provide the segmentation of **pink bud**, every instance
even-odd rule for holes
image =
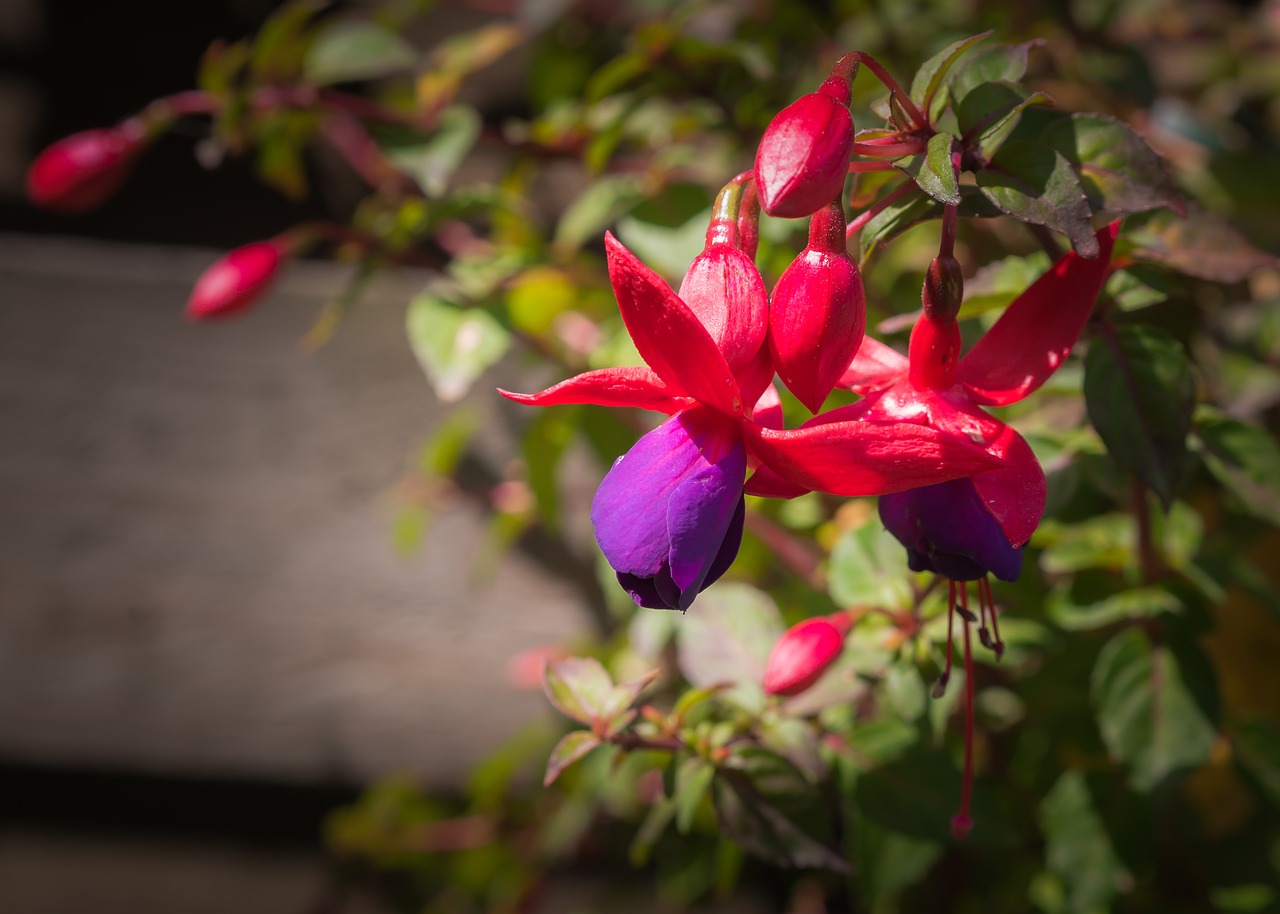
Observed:
[[[249,307],[268,290],[274,280],[282,261],[290,252],[279,239],[252,243],[233,250],[206,269],[198,279],[187,304],[187,315],[193,321],[231,316]]]
[[[854,141],[854,123],[848,107],[851,96],[851,77],[834,71],[818,91],[801,97],[776,115],[764,132],[755,161],[755,177],[764,211],[772,216],[795,218],[808,216],[840,194],[845,182]]]
[[[80,213],[94,209],[115,193],[126,177],[133,158],[142,148],[143,142],[137,138],[131,138],[119,129],[95,129],[74,134],[57,141],[41,152],[30,166],[26,176],[27,196],[32,203],[43,208],[63,213]]]
[[[692,262],[677,293],[700,320],[724,355],[727,363],[736,374],[751,364],[763,346],[768,329],[768,295],[762,278],[752,259],[736,246],[737,228],[733,222],[713,221],[708,229],[706,247]]]
[[[851,623],[847,614],[839,613],[830,617],[817,617],[806,620],[790,628],[774,646],[768,659],[763,682],[765,692],[774,695],[795,695],[809,690],[842,652],[845,635]]]
[[[830,202],[811,217],[808,247],[787,267],[774,288],[770,309],[769,348],[779,377],[803,404],[816,413],[850,364],[860,345],[865,331],[865,296],[858,267],[846,251],[844,213],[839,202]]]

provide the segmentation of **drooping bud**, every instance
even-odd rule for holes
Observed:
[[[26,190],[29,201],[40,207],[62,213],[81,213],[94,209],[114,194],[127,176],[133,159],[144,145],[144,140],[119,128],[89,130],[64,137],[43,150],[29,167],[26,177]]]
[[[718,195],[706,236],[705,248],[692,262],[677,293],[700,320],[724,355],[729,367],[737,374],[751,364],[763,346],[768,329],[768,295],[762,278],[752,259],[741,248],[738,230],[739,203],[744,191],[744,181],[734,181],[727,185]]]
[[[755,160],[755,176],[763,208],[769,215],[790,218],[809,216],[839,194],[844,186],[854,142],[854,123],[848,107],[851,97],[851,82],[857,70],[857,60],[850,55],[837,62],[830,76],[817,91],[801,97],[776,115],[765,130]]]
[[[206,269],[197,280],[187,304],[187,316],[194,321],[198,321],[232,316],[246,309],[265,294],[273,283],[283,262],[292,254],[291,245],[278,237],[272,240],[255,242],[233,250]]]
[[[785,385],[813,412],[817,412],[856,354],[865,333],[865,295],[858,267],[846,250],[844,213],[839,201],[830,201],[811,219],[808,246],[786,269],[774,287],[769,316],[769,345],[774,364]]]
[[[929,265],[922,290],[922,302],[924,314],[934,321],[954,321],[962,304],[964,287],[961,265],[954,256],[939,254]]]
[[[843,649],[845,636],[852,623],[847,613],[837,613],[832,616],[811,618],[791,627],[774,645],[767,662],[763,683],[765,692],[774,695],[796,695],[808,690],[834,662]]]

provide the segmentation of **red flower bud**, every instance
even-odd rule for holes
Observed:
[[[681,284],[678,294],[700,320],[722,352],[730,368],[737,374],[750,364],[764,344],[768,326],[768,295],[762,278],[752,259],[739,248],[736,223],[713,220],[707,231],[706,247],[692,262]]]
[[[282,261],[291,253],[280,240],[253,242],[233,250],[206,269],[198,279],[187,304],[187,316],[194,321],[231,316],[247,308],[263,295],[273,283]]]
[[[831,202],[812,216],[808,247],[787,267],[774,288],[770,309],[769,347],[780,379],[815,414],[850,364],[860,345],[865,331],[865,296],[859,270],[846,250],[844,212],[839,202]]]
[[[763,208],[769,215],[792,218],[808,216],[840,194],[845,182],[854,141],[854,123],[848,108],[851,96],[851,73],[841,73],[838,65],[818,91],[801,97],[776,115],[764,132],[755,161],[755,177]]]
[[[922,303],[925,316],[936,321],[945,321],[954,320],[962,304],[964,284],[961,266],[954,256],[939,254],[928,266],[922,291]]]
[[[838,613],[833,616],[808,619],[790,628],[774,646],[768,659],[763,682],[765,692],[774,695],[796,695],[808,690],[838,657],[843,648],[845,635],[851,624],[848,614]]]
[[[141,139],[130,137],[118,128],[91,130],[73,134],[55,142],[40,153],[29,168],[26,177],[27,196],[32,203],[46,209],[67,213],[86,212],[96,207],[112,196],[127,176],[132,160],[144,145]]]

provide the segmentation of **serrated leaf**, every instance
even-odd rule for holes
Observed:
[[[1211,415],[1199,419],[1196,424],[1196,437],[1199,453],[1206,466],[1214,476],[1233,496],[1233,507],[1280,527],[1280,447],[1273,436],[1264,429],[1221,415]]]
[[[1280,733],[1272,725],[1261,719],[1244,719],[1233,722],[1231,735],[1236,760],[1259,791],[1273,807],[1280,809]]]
[[[1084,396],[1090,419],[1114,460],[1153,490],[1168,507],[1188,472],[1190,456],[1186,445],[1195,405],[1196,390],[1190,364],[1180,343],[1163,330],[1145,326],[1123,326],[1098,335],[1085,358]]]
[[[1139,220],[1128,220],[1125,233],[1134,248],[1130,256],[1136,259],[1163,265],[1184,274],[1217,282],[1234,283],[1246,280],[1258,270],[1276,266],[1277,258],[1256,248],[1239,230],[1220,217],[1192,207],[1184,219],[1166,210],[1157,211]]]
[[[695,817],[715,778],[715,768],[706,760],[696,755],[684,760],[676,770],[675,785],[672,797],[676,808],[676,828],[682,834],[688,834],[694,823]]]
[[[954,42],[923,63],[913,78],[910,93],[912,98],[931,121],[935,118],[945,102],[946,94],[941,91],[955,63],[977,43],[989,36],[993,32],[988,31]]]
[[[438,118],[435,132],[427,139],[411,144],[391,147],[387,151],[388,158],[398,167],[409,175],[428,197],[435,198],[443,195],[451,178],[472,150],[482,131],[482,122],[479,114],[469,106],[455,105],[442,112]]]
[[[911,605],[912,593],[906,551],[877,518],[843,534],[833,547],[828,567],[828,588],[833,600],[842,607],[871,607],[887,609],[902,609]]]
[[[601,744],[601,740],[590,731],[574,731],[564,736],[553,749],[548,761],[543,782],[544,787],[552,784],[567,767],[585,756]]]
[[[409,71],[417,62],[416,52],[397,32],[371,21],[348,19],[330,22],[318,31],[308,49],[304,65],[304,76],[308,82],[319,85],[375,79]]]
[[[1053,124],[1040,135],[1040,141],[1062,153],[1078,172],[1092,210],[1117,214],[1136,213],[1167,205],[1180,212],[1183,204],[1160,158],[1137,132],[1125,124],[1112,118],[1094,114],[1074,114]]]
[[[1109,909],[1109,904],[1117,893],[1119,883],[1126,875],[1103,821],[1094,807],[1084,776],[1077,772],[1069,771],[1061,776],[1040,804],[1040,821],[1045,837],[1045,861],[1049,870],[1061,878],[1066,891],[1066,904],[1060,909],[1066,914],[1092,914]]]
[[[929,196],[945,204],[957,205],[960,200],[960,192],[951,152],[954,137],[945,133],[937,133],[929,139],[926,152],[895,160],[893,164],[910,177]]]
[[[614,688],[612,679],[599,661],[588,657],[571,657],[548,661],[544,670],[544,691],[554,707],[567,717],[584,724],[591,725],[616,713],[612,708]]]
[[[1019,85],[1001,82],[989,82],[976,87],[965,96],[957,107],[957,120],[965,146],[977,145],[987,157],[993,156],[1012,131],[1022,110],[1031,105],[1054,105],[1053,99],[1044,92],[1028,92]]]
[[[480,308],[461,309],[433,292],[424,292],[411,300],[406,317],[406,332],[413,352],[441,400],[452,402],[461,399],[479,377],[505,355],[510,345],[510,334],[492,315]]]
[[[1092,215],[1080,182],[1067,159],[1055,150],[1025,141],[1015,141],[1003,145],[987,166],[977,173],[977,182],[984,195],[1003,212],[1025,222],[1044,226],[1066,233],[1077,253],[1086,258],[1098,256],[1099,248],[1091,222]]]
[[[729,582],[720,584],[700,596],[697,608],[688,614],[680,628],[678,657],[680,669],[692,685],[707,688],[726,683],[731,684],[724,694],[729,700],[749,710],[760,710],[764,704],[762,681],[768,655],[784,630],[780,613],[771,599],[764,593],[747,585]]]
[[[1152,790],[1173,774],[1206,763],[1217,738],[1218,696],[1213,666],[1194,642],[1171,638],[1163,644],[1152,644],[1142,630],[1134,628],[1117,634],[1100,652],[1091,677],[1091,693],[1103,739],[1112,755],[1126,764],[1133,785],[1143,791]]]

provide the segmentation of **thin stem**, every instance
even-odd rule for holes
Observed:
[[[887,207],[895,203],[917,188],[914,182],[906,181],[878,200],[846,225],[845,234],[846,240],[850,239]]]
[[[1052,260],[1056,261],[1064,255],[1064,251],[1051,230],[1042,225],[1023,223]]]
[[[898,98],[899,103],[919,130],[928,127],[927,119],[911,99],[909,95],[891,74],[873,57],[865,52],[854,52],[858,59],[870,69],[887,89]]]
[[[1162,563],[1154,539],[1152,528],[1149,502],[1146,487],[1141,480],[1134,478],[1130,482],[1132,509],[1137,529],[1137,543],[1140,569],[1144,582],[1148,583],[1158,580],[1162,574]]]
[[[883,159],[899,158],[903,156],[922,153],[926,150],[925,144],[917,140],[910,140],[890,144],[886,143],[867,143],[855,142],[852,147],[853,154],[874,158]]]
[[[975,687],[970,628],[966,622],[964,629],[965,692],[964,749],[964,763],[960,806],[951,823],[952,834],[958,840],[965,838],[974,826],[970,813],[974,766],[974,727],[975,723],[974,702]],[[961,587],[962,602],[967,610],[967,583]]]
[[[989,610],[989,614],[992,628],[993,640],[992,648],[995,653],[997,661],[1001,660],[1005,649],[1005,644],[1002,639],[999,631],[998,616],[991,590],[990,579],[985,576],[979,580],[980,597],[985,591],[985,600]]]
[[[321,123],[320,133],[333,149],[340,154],[363,179],[374,188],[389,187],[404,193],[420,193],[408,178],[388,160],[360,123],[352,116],[334,112]]]
[[[856,162],[851,162],[848,169],[849,173],[888,171],[894,170],[896,166],[887,161],[860,161]]]

